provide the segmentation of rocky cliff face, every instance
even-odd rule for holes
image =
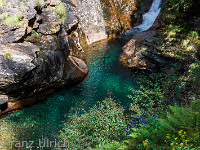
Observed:
[[[72,84],[81,80],[88,74],[88,69],[85,61],[83,48],[86,43],[86,37],[79,24],[79,20],[76,14],[76,1],[70,0],[61,1],[59,0],[49,0],[45,1],[41,0],[5,0],[0,5],[0,53],[0,94],[1,92],[0,101],[0,114],[5,113],[14,109],[18,109],[27,106],[44,99],[47,94],[53,92],[55,88]]]
[[[142,14],[146,13],[150,8],[153,0],[138,0],[134,1],[130,0],[101,0],[102,5],[104,12],[104,17],[106,24],[106,31],[108,35],[110,37],[118,35],[129,29],[142,23]]]
[[[83,0],[77,3],[77,5],[76,12],[77,10],[77,15],[79,16],[82,28],[84,31],[87,37],[88,41],[88,43],[92,43],[99,40],[106,39],[107,37],[105,27],[106,26],[105,21],[103,15],[103,11],[101,5],[100,0]]]

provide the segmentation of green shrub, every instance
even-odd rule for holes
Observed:
[[[193,89],[191,89],[196,95],[200,94],[200,86],[199,88],[200,82],[200,62],[199,60],[195,60],[195,62],[190,65],[189,68],[188,73],[189,79],[191,83],[191,88]]]
[[[138,118],[142,115],[144,115],[148,112],[154,113],[159,111],[163,108],[163,90],[161,90],[159,86],[154,86],[154,88],[153,89],[146,87],[142,85],[139,87],[142,89],[137,90],[132,88],[131,90],[133,93],[133,95],[127,95],[129,96],[127,97],[132,99],[132,103],[130,105],[129,111],[130,109],[132,112],[132,116],[130,116],[134,118]]]
[[[179,79],[178,75],[172,71],[171,73],[165,74],[167,73],[153,74],[149,75],[149,77],[144,76],[136,83],[141,87],[138,89],[131,88],[132,94],[133,95],[128,95],[128,98],[132,99],[132,102],[129,109],[129,110],[133,112],[131,113],[133,118],[138,118],[142,115],[144,115],[150,112],[153,114],[161,114],[166,108],[168,104],[171,104],[179,101],[182,96],[182,83]]]
[[[9,25],[10,26],[16,24],[14,25],[21,26],[20,21],[24,16],[22,15],[24,14],[17,14],[19,15],[12,16],[12,15],[7,17],[6,19],[5,17],[5,21],[2,23],[5,25]]]
[[[65,20],[65,7],[63,3],[60,3],[55,10],[56,12],[60,17],[62,22],[66,21]]]
[[[0,6],[5,6],[6,4],[7,3],[3,0],[0,0]]]
[[[123,143],[118,142],[114,141],[108,144],[103,145],[99,145],[94,149],[92,150],[116,150],[120,148],[122,144],[123,146]]]
[[[87,113],[85,110],[81,109],[73,109],[74,113],[70,113],[69,121],[65,123],[64,133],[63,131],[60,137],[65,139],[74,145],[75,145],[73,148],[77,147],[81,149],[87,148],[92,147],[90,148],[95,148],[95,146],[101,145],[108,144],[114,141],[121,141],[125,136],[124,128],[125,124],[125,119],[123,115],[124,109],[116,103],[113,99],[109,98],[107,98],[101,103],[99,103],[92,108]]]
[[[196,148],[196,147],[200,146],[200,116],[199,112],[200,108],[200,100],[195,101],[195,105],[193,104],[189,107],[184,108],[180,107],[170,106],[169,107],[172,113],[167,112],[167,118],[165,119],[158,119],[160,124],[159,131],[159,138],[163,140],[160,141],[166,142],[164,143],[174,148],[175,148],[182,146],[192,147]]]
[[[8,52],[3,55],[4,59],[9,59],[10,58],[12,54]]]
[[[191,102],[190,106],[185,108],[174,106],[169,106],[171,112],[167,112],[167,114],[166,119],[161,118],[155,119],[155,124],[154,122],[153,124],[151,120],[148,124],[144,124],[142,128],[138,129],[139,128],[132,128],[132,133],[129,135],[130,139],[125,141],[127,145],[122,147],[122,149],[172,149],[176,150],[181,149],[192,149],[192,148],[196,149],[200,148],[200,100],[195,101],[197,102]]]
[[[1,19],[5,19],[9,17],[10,16],[10,12],[5,12],[1,14],[0,17]]]
[[[177,17],[183,17],[183,13],[188,12],[186,11],[190,11],[189,10],[192,6],[194,0],[167,0],[167,2],[171,7],[174,11],[174,13],[175,13]]]
[[[159,123],[158,120],[159,116],[155,114],[148,114],[144,115],[141,115],[140,118],[136,119],[133,121],[132,121],[131,125],[127,127],[128,130],[130,134],[128,136],[128,140],[123,141],[127,144],[125,144],[120,147],[122,149],[145,149],[149,148],[149,145],[151,141],[160,140],[155,136],[158,136],[154,133],[157,133],[157,128],[159,127]]]

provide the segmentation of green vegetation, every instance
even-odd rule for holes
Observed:
[[[56,30],[55,28],[51,28],[50,30],[53,34],[54,32],[55,34]]]
[[[200,61],[198,60],[194,60],[196,61],[189,66],[188,75],[191,85],[191,90],[195,93],[193,94],[199,95],[200,93],[200,85],[199,87],[200,83]]]
[[[64,125],[66,126],[64,130],[66,130],[62,133],[61,137],[65,139],[74,145],[72,149],[76,147],[81,149],[88,148],[93,148],[97,145],[100,145],[109,144],[116,141],[121,141],[125,136],[124,128],[125,124],[125,118],[123,114],[124,110],[121,106],[116,103],[113,99],[109,98],[107,98],[101,103],[99,103],[92,108],[87,113],[85,110],[81,109],[74,109],[72,113],[69,116],[69,121]]]
[[[167,112],[167,114],[166,119],[160,118],[157,119],[155,118],[154,122],[148,120],[146,124],[142,126],[143,128],[138,129],[134,128],[132,129],[133,133],[129,135],[130,139],[125,141],[128,145],[124,146],[123,145],[123,149],[133,149],[135,146],[135,149],[151,149],[155,148],[160,149],[177,149],[200,148],[200,144],[199,146],[200,140],[200,118],[199,114],[200,106],[200,100],[198,100],[194,103],[193,101],[189,107],[183,108],[176,106],[169,106],[171,112]]]
[[[153,73],[146,75],[140,75],[141,79],[137,84],[139,88],[130,88],[131,94],[126,96],[132,101],[127,104],[127,108],[125,109],[114,101],[112,98],[108,98],[101,103],[97,104],[88,111],[80,108],[75,108],[71,111],[64,128],[61,134],[60,138],[69,141],[71,149],[94,149],[98,150],[105,149],[111,150],[120,149],[137,149],[143,150],[164,149],[178,150],[183,149],[189,149],[193,150],[200,149],[200,74],[200,70],[199,49],[198,44],[200,43],[199,34],[199,29],[187,27],[188,25],[186,19],[191,15],[190,10],[192,13],[197,12],[195,5],[200,3],[196,0],[168,0],[162,10],[166,12],[166,20],[161,27],[160,34],[158,38],[162,38],[163,42],[157,48],[166,56],[174,59],[176,62],[172,68],[164,68],[161,73]],[[62,2],[55,10],[60,16],[61,18],[65,18],[65,8]],[[51,29],[52,33],[55,30]],[[184,14],[187,16],[184,18]]]
[[[5,14],[7,15],[9,15],[5,17],[5,21],[2,23],[5,25],[10,25],[8,26],[14,25],[21,26],[21,23],[20,22],[23,17],[24,17],[23,14],[19,14],[14,16],[15,15],[11,15]]]
[[[10,58],[12,54],[8,52],[3,55],[4,59],[9,59]]]
[[[56,12],[60,17],[62,22],[66,21],[65,20],[65,8],[64,3],[60,3],[55,10]]]
[[[0,0],[0,7],[7,5],[5,4],[7,3],[3,0]]]
[[[40,36],[39,33],[34,30],[32,30],[32,32],[31,36]]]
[[[24,11],[28,9],[28,7],[24,5],[21,5],[20,8],[21,11]]]
[[[5,19],[9,17],[10,16],[10,12],[5,12],[1,14],[0,17],[1,19]]]
[[[43,5],[45,1],[43,0],[35,0],[37,6],[39,7]]]

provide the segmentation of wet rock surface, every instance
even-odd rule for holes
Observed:
[[[73,0],[59,1],[61,0],[48,0],[43,3],[33,0],[30,1],[26,0],[24,1],[8,0],[5,5],[0,6],[1,15],[0,16],[0,86],[0,107],[1,111],[0,114],[4,114],[15,109],[19,109],[28,106],[45,99],[45,97],[59,87],[66,86],[76,83],[84,79],[88,73],[88,69],[85,60],[84,48],[86,44],[86,38],[83,31],[79,25],[79,21],[74,12],[77,2]]]

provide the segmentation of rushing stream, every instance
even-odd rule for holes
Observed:
[[[110,96],[125,107],[131,100],[126,97],[130,93],[128,89],[133,86],[138,77],[133,73],[133,71],[126,68],[119,63],[119,56],[123,45],[118,42],[122,39],[118,38],[109,41],[92,44],[88,51],[86,52],[87,56],[87,61],[89,69],[89,76],[84,81],[77,85],[69,89],[64,89],[60,90],[48,97],[46,101],[40,103],[12,114],[0,120],[1,127],[0,128],[0,149],[5,150],[16,149],[11,147],[8,143],[6,148],[4,146],[6,138],[8,142],[9,141],[27,141],[31,140],[33,141],[37,141],[43,137],[50,139],[55,139],[59,135],[59,131],[64,127],[62,122],[67,119],[67,115],[72,107],[75,107],[77,103],[81,103],[82,107],[87,111],[91,107],[98,101],[101,101]],[[158,14],[160,9],[158,8],[161,0],[154,0],[150,11],[143,15],[144,21],[141,25],[130,30],[127,34],[132,34],[136,32],[140,32],[149,28],[153,23]],[[38,146],[36,142],[34,146]],[[52,148],[46,148],[48,150]]]

